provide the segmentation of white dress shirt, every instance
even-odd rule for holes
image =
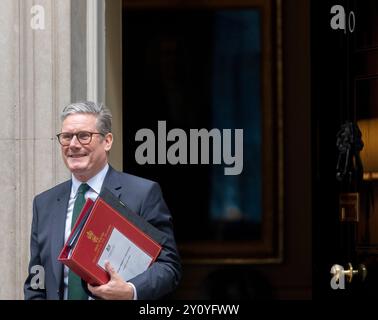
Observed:
[[[96,200],[101,190],[104,180],[109,168],[107,163],[104,168],[98,173],[93,177],[86,182],[89,185],[90,189],[86,192],[85,197],[86,201],[89,198],[94,201]],[[71,225],[74,203],[76,199],[78,190],[82,182],[77,179],[72,174],[72,184],[67,213],[66,217],[65,232],[65,244],[71,232]],[[69,268],[66,266],[64,266],[64,299],[66,300],[68,296],[68,278]],[[137,294],[135,286],[129,282],[132,287],[134,291],[134,300],[138,299],[137,298]]]

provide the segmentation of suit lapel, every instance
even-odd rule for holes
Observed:
[[[102,188],[106,187],[107,188],[116,196],[119,198],[120,198],[122,191],[122,185],[120,182],[119,175],[117,171],[115,170],[110,166],[109,165],[109,169],[105,178],[104,181]]]
[[[53,271],[54,275],[55,275],[58,288],[60,288],[61,280],[62,280],[63,264],[57,260],[61,250],[62,250],[64,244],[65,224],[66,216],[70,194],[71,188],[71,181],[67,181],[62,187],[58,193],[57,192],[54,214],[52,215],[51,232],[51,252]]]

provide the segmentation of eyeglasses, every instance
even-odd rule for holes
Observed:
[[[92,136],[95,134],[98,134],[102,136],[106,136],[104,134],[96,132],[80,131],[81,132],[73,133],[63,132],[56,135],[60,144],[63,146],[67,146],[70,145],[71,141],[75,135],[81,145],[86,145],[90,144],[92,140]]]

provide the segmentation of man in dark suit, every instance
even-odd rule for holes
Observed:
[[[25,299],[88,299],[85,293],[79,298],[72,293],[82,284],[74,281],[74,273],[57,260],[59,254],[70,233],[77,199],[80,192],[87,198],[95,200],[103,187],[107,188],[124,203],[150,223],[159,229],[164,235],[163,248],[158,258],[147,270],[126,282],[115,271],[108,262],[105,267],[111,278],[107,284],[95,287],[88,284],[88,290],[96,297],[103,299],[159,299],[170,293],[176,288],[181,277],[181,265],[174,238],[171,215],[163,199],[159,184],[151,181],[114,170],[108,163],[108,154],[112,146],[113,138],[111,131],[111,113],[105,106],[90,102],[81,102],[67,105],[62,112],[62,131],[57,136],[61,145],[63,160],[72,174],[71,179],[36,196],[33,202],[33,217],[31,233],[29,273],[24,286]],[[36,277],[35,266],[42,267],[44,278],[36,284],[32,277]]]

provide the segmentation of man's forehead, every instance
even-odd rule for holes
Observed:
[[[96,117],[92,114],[80,113],[75,113],[77,114],[72,114],[66,117],[62,124],[62,127],[95,127],[97,121]]]

